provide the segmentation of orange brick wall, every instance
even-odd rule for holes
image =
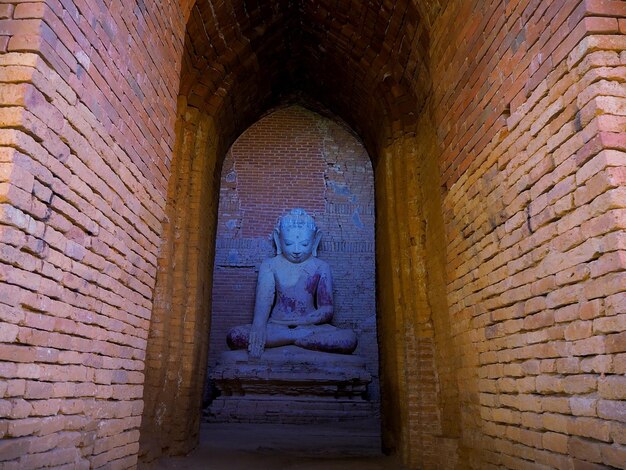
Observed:
[[[110,2],[105,10],[94,2],[3,2],[0,6],[0,187],[0,457],[3,469],[66,465],[70,468],[97,468],[109,462],[120,469],[136,464],[143,400],[144,362],[167,182],[174,139],[173,125],[183,40],[164,40],[163,32],[180,39],[185,23],[175,4],[136,4],[129,14],[127,2]],[[142,53],[150,44],[151,56]]]
[[[178,101],[177,136],[163,227],[163,242],[159,251],[154,299],[145,363],[144,411],[141,426],[141,456],[148,461],[161,453],[186,454],[197,444],[200,418],[201,399],[207,360],[208,334],[210,314],[213,255],[217,209],[217,153],[214,136],[216,132],[210,117],[191,107],[182,96]]]
[[[571,468],[624,467],[626,460],[625,434],[626,286],[626,236],[625,113],[626,39],[624,25],[625,3],[606,1],[516,2],[495,2],[488,9],[481,3],[459,2],[449,7],[433,26],[433,87],[433,113],[442,154],[439,159],[444,190],[443,205],[447,245],[447,276],[452,338],[462,354],[457,377],[461,411],[461,439],[469,464],[475,468]],[[461,17],[466,19],[461,27],[453,27]]]
[[[381,354],[381,375],[383,438],[384,448],[399,451],[410,468],[434,468],[435,464],[453,468],[456,462],[458,430],[449,428],[459,424],[458,401],[455,395],[457,377],[446,377],[445,373],[454,374],[457,356],[447,323],[447,311],[445,285],[445,243],[439,197],[439,179],[436,163],[432,157],[435,143],[433,128],[426,120],[421,120],[417,133],[398,140],[384,151],[376,168],[377,223],[379,330]]]
[[[400,449],[407,463],[416,468],[529,468],[591,468],[595,465],[624,466],[624,420],[623,369],[623,308],[625,295],[623,244],[624,57],[623,2],[521,2],[450,2],[432,24],[430,51],[433,88],[415,135],[398,138],[378,154],[377,182],[379,285],[391,280],[380,292],[381,372],[385,445]],[[441,184],[443,220],[430,207]],[[406,334],[404,343],[388,344],[384,339],[398,329]]]

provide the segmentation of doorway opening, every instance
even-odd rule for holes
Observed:
[[[375,325],[379,342],[380,417],[384,451],[400,454],[412,466],[424,461],[437,462],[433,442],[440,441],[455,455],[460,423],[456,382],[458,359],[450,334],[446,300],[444,235],[435,132],[427,99],[429,91],[426,24],[411,1],[396,2],[392,10],[382,10],[364,2],[362,15],[338,14],[353,26],[335,30],[331,5],[323,8],[314,2],[278,2],[266,7],[260,5],[235,8],[235,4],[198,0],[190,13],[183,56],[174,149],[161,254],[159,260],[146,362],[145,403],[141,434],[142,452],[147,455],[186,454],[198,443],[206,373],[210,354],[209,339],[214,283],[215,243],[234,243],[221,237],[218,219],[220,180],[233,177],[231,166],[221,167],[233,142],[270,110],[285,110],[284,103],[320,103],[340,119],[361,138],[371,162],[375,193],[375,249],[372,241],[351,240],[347,245],[358,257],[375,256],[377,285]],[[333,205],[337,218],[327,217],[329,226],[345,217],[347,225],[371,224],[374,212],[366,206],[356,211],[338,176],[340,172],[325,167],[324,191],[343,200]],[[253,237],[266,237],[275,220],[263,219]],[[336,277],[351,283],[345,268],[338,263]],[[408,57],[384,52],[399,49],[406,40]],[[248,290],[254,283],[253,274],[247,273]],[[231,224],[234,230],[240,222],[235,216]],[[414,64],[409,72],[400,64]],[[373,24],[357,20],[370,17]],[[227,265],[218,257],[217,267]],[[279,207],[273,218],[287,208]],[[404,27],[389,30],[389,24]],[[262,249],[271,252],[271,243]]]
[[[375,242],[374,177],[370,159],[360,140],[338,119],[333,120],[299,105],[286,105],[268,113],[242,134],[227,153],[222,170],[216,240],[207,382],[205,393],[205,416],[208,421],[274,422],[315,423],[337,420],[344,421],[367,418],[373,427],[379,429],[380,402],[375,293]],[[322,233],[318,257],[331,265],[334,306],[333,325],[357,333],[358,345],[353,355],[363,359],[369,383],[360,396],[349,399],[341,389],[350,385],[339,383],[333,397],[328,397],[328,390],[316,397],[310,387],[303,395],[288,387],[282,399],[280,389],[266,390],[256,398],[213,402],[220,392],[211,377],[227,346],[226,337],[230,328],[251,323],[259,266],[262,261],[274,256],[275,248],[272,236],[278,218],[293,208],[302,208],[313,216]],[[292,370],[313,384],[317,368]],[[344,374],[338,362],[332,365]]]

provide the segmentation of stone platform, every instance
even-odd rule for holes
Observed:
[[[372,403],[366,399],[367,386],[371,381],[371,376],[366,369],[365,359],[359,356],[334,354],[306,350],[295,346],[287,346],[278,348],[267,349],[259,359],[249,359],[247,352],[242,350],[224,352],[210,377],[220,394],[211,404],[205,416],[209,422],[292,423],[322,422],[373,417],[376,411]]]

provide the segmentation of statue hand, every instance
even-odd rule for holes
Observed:
[[[309,324],[316,324],[316,325],[330,322],[333,315],[333,311],[328,308],[324,307],[314,311],[306,316]]]
[[[264,350],[266,341],[266,328],[253,325],[250,331],[249,337],[248,348],[248,352],[251,357],[258,358],[260,357]]]

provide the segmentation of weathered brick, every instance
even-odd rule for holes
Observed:
[[[569,422],[569,426],[568,431],[570,434],[587,437],[606,442],[610,442],[610,423],[604,420],[590,417],[579,417]]]
[[[598,403],[598,416],[605,419],[610,420],[614,420],[622,422],[626,422],[626,402],[622,401],[606,400],[600,400]]]
[[[579,356],[585,356],[595,354],[603,354],[611,351],[607,351],[606,343],[607,339],[603,336],[593,336],[586,339],[579,340],[572,343],[572,354]]]
[[[15,8],[13,15],[13,19],[38,18],[43,18],[46,5],[41,3],[19,3]]]
[[[578,321],[569,324],[565,330],[565,339],[569,341],[582,339],[590,337],[592,334],[592,322],[588,321]]]
[[[609,353],[623,352],[626,351],[626,331],[621,333],[608,335],[606,341],[606,351]]]
[[[602,398],[617,400],[626,398],[626,377],[618,375],[612,375],[604,378],[600,378],[598,382],[598,392]]]
[[[593,462],[602,462],[600,450],[597,445],[591,442],[584,439],[574,437],[569,440],[568,446],[569,454],[574,457]]]
[[[593,392],[597,389],[597,379],[595,375],[584,375],[574,375],[568,376],[563,378],[563,388],[566,393],[573,395],[579,395],[588,393]]]
[[[27,438],[4,438],[0,440],[0,455],[2,455],[2,460],[7,461],[15,459],[24,455],[27,453],[30,447],[30,440]]]
[[[566,434],[562,434],[550,432],[543,433],[542,444],[545,449],[564,454],[568,454],[568,444],[569,438]]]

